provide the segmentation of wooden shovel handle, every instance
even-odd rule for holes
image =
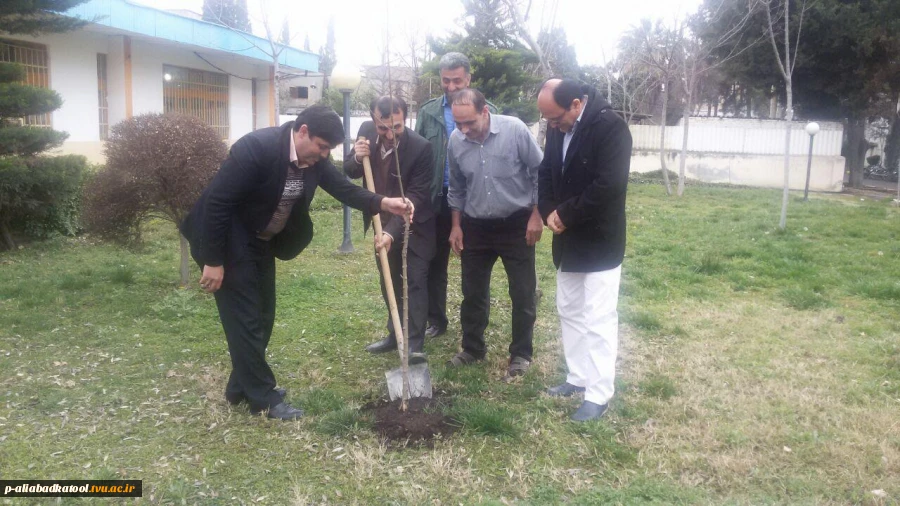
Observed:
[[[394,328],[394,332],[398,345],[398,350],[402,359],[405,348],[405,338],[399,313],[390,270],[388,258],[388,251],[382,248],[378,253],[391,316]],[[363,159],[364,176],[367,188],[375,194],[374,180],[373,179],[370,158],[366,155]],[[378,239],[382,234],[382,226],[379,214],[375,214],[372,218],[374,230]],[[365,140],[364,136],[359,138]]]

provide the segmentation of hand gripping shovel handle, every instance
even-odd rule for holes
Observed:
[[[398,350],[402,361],[406,347],[405,338],[396,300],[388,259],[388,253],[386,249],[382,248],[378,253],[387,296],[389,304],[389,308],[398,345]],[[373,194],[375,190],[370,160],[368,156],[363,157],[363,163],[366,186]],[[377,238],[382,235],[382,226],[379,214],[375,214],[372,218],[374,230]]]

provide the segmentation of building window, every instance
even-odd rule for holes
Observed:
[[[228,76],[224,74],[179,67],[164,64],[163,68],[164,84],[164,113],[181,113],[199,118],[208,125],[212,126],[223,139],[229,138],[229,95]]]
[[[308,99],[308,95],[309,88],[304,86],[298,87],[290,87],[290,97],[293,99]]]
[[[25,78],[21,83],[42,88],[50,88],[49,78],[48,55],[46,46],[28,42],[0,39],[0,62],[17,63],[23,66],[25,70]],[[52,127],[51,113],[31,115],[24,118],[24,124],[43,127]]]
[[[99,115],[99,135],[101,140],[107,140],[109,133],[108,95],[107,70],[107,54],[97,54],[98,99]]]

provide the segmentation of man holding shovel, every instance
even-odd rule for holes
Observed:
[[[390,197],[401,197],[401,186],[405,196],[415,207],[414,219],[411,224],[407,255],[409,351],[411,364],[424,361],[423,347],[428,307],[427,275],[429,264],[435,252],[435,221],[431,203],[431,188],[433,155],[430,143],[412,130],[405,128],[408,106],[401,98],[384,96],[373,101],[369,107],[372,120],[361,124],[358,141],[344,162],[345,173],[352,178],[361,178],[364,172],[363,160],[369,156],[376,193]],[[381,236],[375,238],[377,249],[387,248],[390,276],[402,319],[403,304],[399,300],[402,295],[402,257],[404,230],[404,218],[381,212],[380,217],[383,229]],[[366,347],[370,353],[382,353],[397,350],[397,333],[403,330],[396,329],[389,314],[387,337]],[[392,304],[382,281],[382,291],[387,307]],[[371,219],[370,215],[364,215],[366,229]]]

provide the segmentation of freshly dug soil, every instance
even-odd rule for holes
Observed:
[[[369,411],[374,419],[374,431],[391,443],[400,443],[429,444],[437,435],[448,436],[458,428],[451,424],[450,418],[443,414],[443,404],[438,398],[415,398],[409,400],[407,412],[400,411],[400,400],[392,401],[377,401],[363,406],[363,411]]]

